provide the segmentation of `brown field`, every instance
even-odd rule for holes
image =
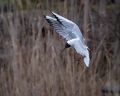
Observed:
[[[4,5],[4,3],[9,5],[9,7],[1,7],[0,12],[0,96],[119,96],[120,92],[120,14],[119,12],[120,4],[119,0],[116,0],[117,3],[112,4],[111,2],[108,4],[101,1],[105,0],[97,0],[101,2],[95,2],[95,0],[91,0],[91,2],[84,3],[83,0],[43,0],[13,0],[4,2],[3,0],[0,6]],[[80,56],[73,47],[66,50],[63,53],[61,52],[64,47],[66,40],[57,34],[49,25],[45,20],[43,15],[48,15],[52,16],[51,11],[53,11],[71,20],[77,24],[81,30],[86,40],[86,43],[90,49],[90,66],[86,67],[83,61],[78,64],[77,60]],[[11,8],[9,4],[13,6]],[[106,92],[106,95],[103,94]],[[9,1],[9,3],[5,3]]]

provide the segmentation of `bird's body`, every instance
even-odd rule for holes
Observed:
[[[88,65],[89,67],[89,55],[88,48],[84,48],[82,45],[82,43],[80,39],[79,38],[75,38],[77,39],[74,39],[67,41],[67,43],[75,48],[77,52],[78,53],[84,57],[84,61],[87,67]]]
[[[84,41],[85,41],[84,37],[83,37],[81,32],[79,28],[76,24],[69,20],[53,12],[51,13],[56,17],[54,18],[53,18],[49,16],[45,16],[45,18],[48,22],[56,31],[58,33],[65,38],[66,38],[67,42],[64,49],[69,47],[72,46],[75,48],[78,53],[84,57],[84,61],[87,67],[89,66],[89,55],[88,48],[85,44]]]
[[[67,41],[68,44],[72,46],[74,46],[74,47],[78,53],[82,55],[83,56],[85,56],[84,52],[84,48],[82,46],[80,39],[76,38],[77,39],[74,39]]]

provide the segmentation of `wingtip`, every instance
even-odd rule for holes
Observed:
[[[46,15],[44,15],[45,20],[46,19]]]
[[[51,13],[56,17],[56,13],[52,11]]]
[[[53,13],[55,12],[51,11],[52,14],[55,14]]]

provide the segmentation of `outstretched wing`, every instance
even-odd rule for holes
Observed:
[[[67,28],[59,21],[55,18],[53,18],[49,16],[44,16],[45,18],[48,22],[53,28],[54,29],[55,29],[57,33],[58,33],[65,38],[67,39],[65,40],[68,40],[73,39],[78,37],[73,33],[73,31],[68,28]]]
[[[60,24],[64,26],[66,28],[70,30],[73,30],[73,32],[76,36],[77,37],[78,37],[83,43],[85,39],[84,38],[79,28],[76,24],[69,20],[53,12],[52,13]]]

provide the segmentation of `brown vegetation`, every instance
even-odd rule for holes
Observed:
[[[106,90],[114,87],[118,90],[120,90],[119,87],[115,87],[116,85],[119,86],[120,82],[120,15],[119,10],[120,6],[120,2],[116,0],[118,3],[107,5],[104,1],[104,9],[101,1],[98,5],[95,2],[93,6],[91,2],[82,3],[85,1],[83,0],[72,0],[68,2],[68,0],[51,0],[44,0],[46,1],[39,0],[32,4],[31,3],[30,0],[22,0],[26,2],[26,5],[22,5],[21,0],[18,2],[16,2],[17,0],[11,0],[12,8],[12,13],[10,9],[8,12],[1,11],[0,18],[0,96],[101,96],[103,92],[108,92],[104,90]],[[67,49],[64,53],[61,52],[64,47],[66,40],[64,39],[52,29],[42,16],[45,15],[51,15],[50,12],[51,10],[71,20],[77,24],[80,28],[83,34],[87,40],[87,44],[90,49],[90,65],[87,69],[83,61],[79,65],[76,60],[79,58],[79,54],[72,48]],[[21,10],[25,6],[27,6],[25,10]],[[109,5],[109,10],[105,8]],[[98,6],[98,8],[94,6]],[[30,4],[33,6],[28,5]]]

